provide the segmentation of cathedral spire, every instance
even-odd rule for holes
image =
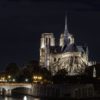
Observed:
[[[69,33],[68,31],[67,20],[67,14],[65,17],[65,25],[64,34],[66,37]]]
[[[65,23],[64,36],[64,46],[67,46],[69,43],[69,39],[68,41],[69,34],[67,24],[67,14],[65,17]]]
[[[63,38],[64,36],[63,41],[64,41],[63,44],[62,49],[63,47],[62,51],[65,52],[69,50],[69,51],[73,50],[74,47],[72,46],[74,43],[74,39],[73,35],[70,34],[68,30],[67,21],[67,16],[65,16],[65,27],[64,34]]]

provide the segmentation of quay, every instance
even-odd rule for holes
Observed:
[[[94,88],[92,84],[42,84],[26,83],[0,83],[0,93],[1,95],[10,96],[14,93],[12,92],[17,89],[17,92],[23,94],[25,94],[36,97],[41,97],[56,98],[67,98],[65,97],[72,98],[78,98],[76,99],[87,98],[93,97],[95,96],[94,92]],[[23,91],[20,91],[20,89],[23,89]],[[19,88],[19,92],[18,90]]]

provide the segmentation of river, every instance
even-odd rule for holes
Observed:
[[[17,96],[10,97],[6,97],[0,96],[0,100],[40,100],[40,98],[36,98],[29,96],[24,96],[26,95],[22,96],[17,95]]]
[[[19,95],[15,95],[17,96],[10,97],[6,97],[0,96],[0,100],[57,100],[55,99],[51,99],[47,98],[49,99],[43,98],[36,98],[31,96]],[[56,99],[59,100],[90,100],[90,99],[86,98],[88,99]],[[95,98],[91,98],[91,99],[92,100],[100,100],[100,98],[96,98],[96,99]]]

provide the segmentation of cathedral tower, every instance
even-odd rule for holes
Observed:
[[[47,69],[49,69],[50,61],[50,48],[51,46],[55,46],[55,39],[53,35],[53,33],[43,33],[41,39],[40,43],[41,41],[40,48],[40,66],[47,67]]]

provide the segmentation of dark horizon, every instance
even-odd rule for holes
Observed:
[[[100,34],[100,27],[99,29],[100,23],[100,8],[99,3],[95,2],[71,2],[73,1],[67,2],[56,2],[58,1],[52,2],[48,2],[42,1],[44,2],[28,1],[21,1],[15,2],[17,1],[10,1],[4,0],[0,1],[0,8],[1,6],[0,13],[0,34],[1,32],[0,41],[0,69],[3,70],[8,63],[14,62],[18,64],[18,65],[22,65],[33,59],[39,60],[39,46],[41,34],[46,32],[50,32],[54,33],[55,38],[59,39],[60,35],[64,30],[65,18],[65,13],[67,10],[68,14],[68,28],[69,32],[75,36],[75,39],[76,43],[80,45],[87,44],[89,48],[89,56],[91,60],[94,60],[98,62],[100,61],[99,56],[100,58],[100,48],[99,43],[100,45],[100,38],[99,40]]]

